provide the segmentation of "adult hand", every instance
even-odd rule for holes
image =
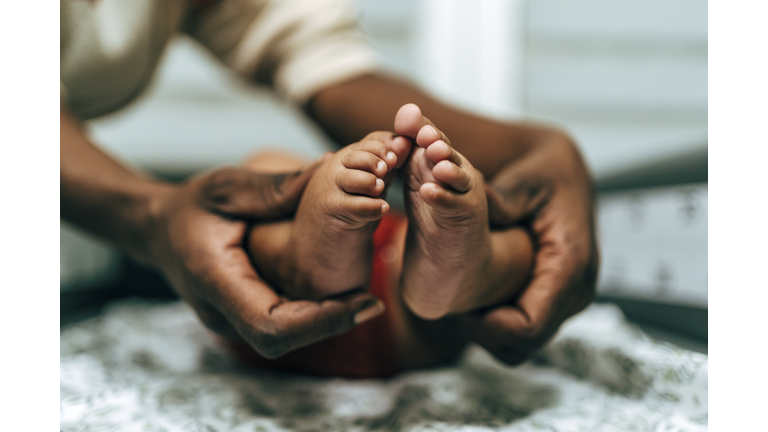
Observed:
[[[189,303],[207,327],[226,338],[242,337],[264,357],[273,358],[328,337],[345,332],[364,320],[372,318],[384,309],[374,296],[361,292],[318,302],[310,301],[290,301],[276,293],[256,273],[243,246],[249,223],[253,220],[267,221],[284,217],[294,212],[306,184],[319,162],[302,172],[276,175],[259,174],[240,168],[226,168],[198,176],[181,185],[167,189],[161,196],[156,206],[152,255],[179,295]]]
[[[512,365],[520,364],[550,339],[564,320],[585,308],[594,298],[599,258],[595,239],[592,188],[590,177],[576,147],[568,137],[554,132],[550,140],[537,146],[499,172],[486,189],[492,226],[503,228],[521,224],[528,227],[532,234],[536,248],[534,269],[530,283],[512,303],[463,316],[461,319],[471,338],[502,361]]]

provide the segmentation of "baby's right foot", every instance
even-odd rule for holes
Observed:
[[[380,219],[389,209],[389,205],[381,198],[385,185],[394,175],[394,170],[405,162],[411,148],[409,140],[389,132],[373,132],[361,141],[341,149],[320,166],[309,182],[300,202],[292,227],[286,255],[280,273],[285,275],[284,289],[294,297],[308,299],[319,299],[351,290],[368,287],[373,253],[372,236]]]
[[[453,312],[462,312],[476,307],[477,285],[490,263],[491,255],[491,241],[483,176],[470,163],[466,158],[451,147],[447,137],[430,123],[415,105],[407,104],[398,111],[394,127],[399,134],[414,138],[417,145],[404,169],[406,206],[409,222],[402,278],[402,295],[405,302],[415,314],[425,319],[436,319]]]

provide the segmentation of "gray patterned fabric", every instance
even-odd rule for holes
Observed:
[[[62,431],[420,431],[690,431],[707,430],[708,356],[653,341],[628,323],[615,306],[594,305],[565,323],[560,333],[533,361],[515,368],[500,365],[481,349],[473,346],[456,366],[406,373],[389,380],[324,379],[248,369],[238,366],[210,337],[189,308],[182,303],[163,304],[129,301],[112,305],[102,316],[62,329],[60,343],[60,425]]]

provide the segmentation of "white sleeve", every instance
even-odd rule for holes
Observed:
[[[302,103],[324,88],[376,70],[380,64],[378,57],[359,26],[356,10],[349,0],[224,0],[210,9],[193,17],[189,32],[236,72],[262,83],[273,86],[292,100]]]

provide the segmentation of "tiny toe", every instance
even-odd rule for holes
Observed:
[[[462,205],[461,196],[442,187],[434,183],[426,182],[420,188],[420,193],[425,202],[432,207],[441,210],[450,210],[458,208]]]
[[[447,143],[451,143],[447,136],[438,129],[432,125],[429,124],[424,126],[420,129],[418,134],[416,138],[416,143],[421,147],[425,148],[429,146],[439,139]]]
[[[443,160],[436,164],[432,171],[433,177],[437,180],[449,186],[456,191],[464,193],[469,190],[471,186],[472,177],[469,173],[455,164],[447,160]]]
[[[371,173],[380,178],[385,176],[388,171],[387,163],[373,153],[366,151],[350,151],[343,156],[341,161],[344,166],[349,169],[360,170]]]
[[[384,189],[384,181],[373,174],[364,171],[351,169],[344,169],[337,176],[337,183],[338,187],[348,194],[365,195],[371,197],[375,197],[380,195]]]
[[[408,156],[411,152],[412,146],[411,140],[403,136],[394,136],[390,145],[391,151],[395,153],[397,159],[395,166],[397,168],[401,167],[407,160]]]
[[[341,203],[341,209],[336,212],[337,216],[352,221],[374,221],[380,219],[383,215],[389,211],[390,207],[388,203],[382,199],[364,197],[360,196],[348,195]]]
[[[425,154],[429,160],[436,164],[437,163],[444,160],[448,160],[459,166],[463,166],[463,160],[459,153],[455,151],[452,147],[442,140],[436,141],[425,149]]]
[[[391,141],[392,137],[392,133],[389,133],[385,136],[383,132],[376,134],[377,139],[366,139],[357,144],[357,151],[365,151],[373,154],[386,163],[387,167],[387,171],[394,169],[398,160],[397,156],[389,147],[385,142]],[[369,133],[369,137],[375,135]]]
[[[430,125],[424,125],[419,131],[416,138],[416,143],[421,147],[425,148],[441,138],[439,131],[434,127]]]

